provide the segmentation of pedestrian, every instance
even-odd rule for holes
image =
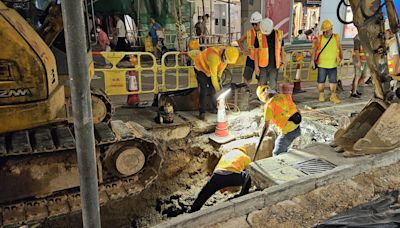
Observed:
[[[203,34],[202,29],[202,16],[198,16],[198,20],[194,27],[195,28],[195,32],[196,36],[200,36],[199,37]]]
[[[279,132],[279,135],[276,139],[274,148],[272,152],[273,156],[276,156],[287,151],[289,147],[294,140],[301,135],[300,122],[301,124],[302,117],[294,102],[289,94],[282,94],[270,89],[267,85],[262,85],[257,87],[257,95],[260,100],[265,103],[264,110],[264,115],[265,123],[263,131],[264,133],[264,129],[268,129],[271,123],[275,125]]]
[[[247,56],[246,61],[243,77],[244,77],[246,85],[247,85],[247,90],[250,91],[249,86],[252,80],[253,75],[255,68],[254,59],[255,61],[255,49],[259,47],[259,35],[261,38],[260,27],[260,23],[262,20],[262,15],[258,12],[257,11],[252,14],[250,18],[250,22],[252,26],[252,28],[247,31],[238,41],[239,46],[243,54]],[[246,41],[247,45],[246,49],[244,46],[244,41]]]
[[[149,34],[151,37],[153,46],[154,54],[156,57],[159,50],[162,55],[162,47],[164,47],[164,35],[162,26],[158,23],[156,22],[155,18],[151,17],[150,19],[150,23]]]
[[[340,99],[338,98],[336,93],[337,87],[337,66],[339,66],[342,59],[342,52],[341,45],[339,39],[340,39],[338,34],[333,33],[333,26],[330,20],[326,19],[322,23],[321,27],[322,35],[319,35],[317,39],[313,43],[313,48],[312,59],[313,69],[318,68],[318,80],[319,101],[324,103],[325,99],[324,91],[326,79],[328,76],[331,94],[330,101],[336,104],[340,103]]]
[[[175,25],[176,25],[177,33],[174,43],[175,49],[178,51],[182,52],[187,51],[188,44],[189,38],[188,33],[187,35],[186,29],[183,23],[181,23],[181,21],[179,17],[178,16],[178,20]]]
[[[268,84],[271,89],[276,90],[278,89],[277,82],[279,68],[284,66],[286,57],[284,52],[283,45],[283,31],[274,29],[274,26],[272,20],[268,18],[266,18],[261,21],[260,25],[260,29],[261,33],[258,35],[259,47],[255,49],[255,73],[258,77],[258,85],[266,85]]]
[[[96,31],[98,35],[98,42],[100,46],[100,51],[103,52],[107,52],[111,51],[110,42],[107,33],[103,31],[100,25],[97,25],[96,27]],[[106,59],[105,58],[104,63],[106,67],[110,67],[110,62]]]
[[[302,29],[300,29],[299,31],[298,29],[298,34],[299,34],[297,38],[297,40],[306,40],[307,38],[305,34],[304,34]]]
[[[219,80],[221,77],[223,72],[228,64],[235,64],[239,56],[239,52],[237,48],[233,47],[211,47],[206,49],[196,56],[194,60],[194,68],[196,75],[197,80],[200,88],[200,97],[199,104],[200,102],[199,113],[199,119],[204,120],[207,100],[211,105],[211,112],[216,112],[216,102],[215,93],[220,90]],[[208,94],[211,94],[211,100],[206,98]]]
[[[243,186],[239,195],[243,195],[248,193],[251,185],[251,180],[246,169],[249,165],[252,159],[246,154],[246,150],[243,148],[235,148],[222,156],[213,172],[212,176],[206,184],[201,190],[198,195],[191,207],[191,212],[199,211],[204,204],[213,194],[219,190],[223,190],[228,187]],[[241,185],[246,184],[246,187]],[[246,179],[248,180],[246,183]]]
[[[115,51],[127,51],[127,48],[129,44],[127,43],[126,34],[126,30],[124,22],[120,19],[123,17],[119,15],[115,15],[114,18],[116,22],[116,26],[114,34],[115,35],[117,36],[117,43],[115,49]]]
[[[202,35],[205,36],[209,36],[210,34],[208,27],[208,24],[209,14],[205,14],[203,17],[203,20],[201,24],[202,26],[201,25]],[[204,37],[204,43],[208,43],[208,37]]]
[[[100,45],[101,51],[111,51],[110,44],[110,42],[108,36],[102,29],[100,25],[97,25],[96,27],[96,31],[98,34],[98,41]]]
[[[351,97],[359,98],[362,94],[358,91],[358,87],[360,83],[364,81],[365,77],[369,74],[369,69],[367,63],[367,58],[361,45],[361,44],[358,33],[353,39],[354,43],[353,58],[354,72],[354,76],[352,84]]]

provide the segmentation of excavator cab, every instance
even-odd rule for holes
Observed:
[[[6,116],[10,119],[0,126],[0,133],[9,132],[37,127],[55,122],[66,121],[72,122],[72,112],[69,97],[69,80],[61,11],[61,5],[53,1],[37,1],[24,2],[16,1],[8,1],[7,5],[0,1],[0,26],[1,32],[0,39],[8,42],[0,42],[0,48],[2,52],[0,63],[0,116]],[[113,111],[111,104],[102,91],[92,92],[94,121],[96,123],[109,120]],[[91,54],[90,42],[88,37],[87,53],[89,73],[88,77],[93,78],[94,72],[94,65]]]
[[[59,84],[55,58],[48,46],[32,28],[16,11],[5,6],[4,3],[0,2],[0,23],[1,37],[0,48],[2,55],[0,62],[0,116],[7,116],[8,121],[4,121],[0,126],[0,133],[36,127],[51,122],[66,112],[64,107],[65,101],[64,87]]]

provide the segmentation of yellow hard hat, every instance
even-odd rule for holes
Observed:
[[[324,32],[329,30],[332,29],[333,25],[331,21],[328,19],[327,19],[323,21],[321,27],[321,31]]]
[[[200,48],[200,44],[198,39],[190,39],[189,44],[189,49],[192,50],[199,50]]]
[[[239,56],[239,52],[237,48],[233,47],[227,47],[225,50],[225,54],[226,62],[229,64],[234,64],[236,63]]]
[[[265,103],[266,101],[264,96],[260,96],[262,95],[264,91],[267,91],[267,93],[270,88],[266,85],[261,85],[257,87],[256,93],[260,101],[264,102]]]

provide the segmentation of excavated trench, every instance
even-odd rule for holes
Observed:
[[[147,227],[158,224],[163,221],[169,218],[177,216],[188,211],[197,194],[207,181],[221,155],[218,145],[209,141],[207,132],[201,132],[196,134],[192,133],[183,138],[171,140],[164,142],[164,149],[165,153],[163,169],[157,181],[140,195],[138,196],[126,198],[120,201],[110,203],[101,207],[102,227]],[[337,121],[325,114],[320,113],[321,117],[316,120],[314,112],[313,119],[304,118],[302,124],[302,136],[294,142],[293,147],[301,148],[311,143],[316,142],[325,143],[331,141],[337,125]],[[241,115],[230,122],[230,132],[242,139],[258,139],[259,126],[262,120],[262,113],[256,110]],[[45,221],[43,227],[77,227],[81,226],[81,214],[77,214],[60,217]],[[208,207],[235,197],[235,194],[229,193],[223,193],[216,192],[207,202],[202,208]],[[268,153],[267,151],[261,151],[262,156],[266,157]],[[250,191],[256,191],[255,186]]]

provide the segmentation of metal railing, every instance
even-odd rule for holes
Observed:
[[[96,75],[104,76],[104,85],[106,94],[111,95],[123,95],[136,94],[155,93],[171,91],[178,91],[190,88],[197,88],[197,82],[193,66],[187,65],[189,58],[185,53],[179,52],[167,52],[162,56],[160,66],[157,62],[156,58],[152,53],[144,52],[94,52],[95,68]],[[297,82],[309,82],[316,81],[317,77],[317,70],[311,69],[311,49],[294,50],[289,54],[286,65],[281,69],[282,75],[277,81],[290,83]],[[338,79],[346,79],[354,77],[351,71],[353,63],[351,59],[345,59],[338,68]],[[236,64],[230,65],[225,69],[232,75],[234,75],[233,71],[240,71],[240,81],[244,82],[243,74],[247,57],[242,54]],[[128,76],[136,76],[137,85],[138,91],[129,91]],[[254,74],[251,84],[258,84]],[[129,61],[135,58],[136,62]]]

